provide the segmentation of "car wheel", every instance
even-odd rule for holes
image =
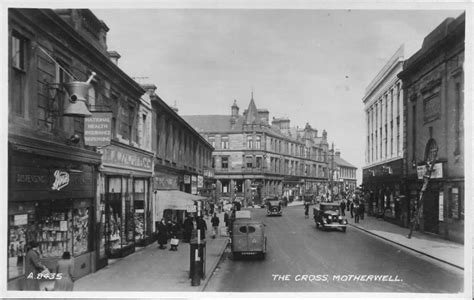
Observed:
[[[346,232],[346,227],[343,227],[342,230],[344,232]]]
[[[259,259],[264,260],[266,255],[267,254],[263,252],[259,254]]]
[[[316,228],[319,229],[319,223],[316,222]]]

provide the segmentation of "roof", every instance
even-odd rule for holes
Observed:
[[[350,163],[343,159],[337,156],[334,156],[334,163],[338,165],[339,166],[347,167],[352,168],[356,168],[357,170],[357,167],[356,167]]]
[[[231,120],[231,115],[188,115],[186,116],[181,116],[182,118],[199,132],[241,132],[244,120],[244,116],[238,116],[234,125],[232,127]]]

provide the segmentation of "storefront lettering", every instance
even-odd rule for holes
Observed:
[[[21,174],[17,174],[17,183],[46,183],[47,181],[46,176],[40,175],[33,175]]]
[[[151,157],[147,157],[137,153],[130,152],[130,153],[121,150],[113,149],[109,149],[104,155],[104,161],[112,163],[135,167],[148,170],[152,169],[152,161]]]
[[[66,172],[58,170],[57,169],[54,173],[55,180],[51,188],[58,191],[65,187],[69,184],[69,174]]]

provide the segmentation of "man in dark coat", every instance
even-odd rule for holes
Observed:
[[[164,219],[162,219],[160,223],[159,222],[157,230],[158,232],[158,237],[157,235],[158,240],[157,241],[159,245],[159,249],[163,249],[167,248],[162,245],[166,245],[168,240],[168,233],[167,226]]]
[[[37,277],[38,273],[40,273],[47,268],[41,263],[40,259],[40,255],[38,249],[39,244],[34,241],[30,243],[30,250],[27,252],[25,262],[25,275],[24,290],[34,290],[39,291],[39,281]]]
[[[214,239],[218,233],[218,228],[220,221],[216,214],[214,213],[213,217],[211,218],[211,222],[213,229],[213,234],[212,238]]]
[[[188,214],[184,222],[184,231],[183,242],[189,243],[191,239],[192,233],[193,228],[194,230],[194,225],[191,217]]]
[[[345,212],[346,204],[344,199],[343,199],[340,204],[341,214],[343,216],[345,216]]]
[[[202,216],[199,216],[197,222],[197,230],[201,231],[200,232],[200,236],[203,241],[205,239],[205,235],[207,230],[207,225],[205,221]]]

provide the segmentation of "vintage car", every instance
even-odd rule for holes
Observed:
[[[314,219],[316,224],[316,228],[320,228],[324,229],[329,228],[340,228],[344,232],[346,232],[346,228],[348,223],[346,218],[341,215],[339,202],[331,202],[327,203],[320,203],[318,207],[313,208]]]
[[[231,240],[231,249],[232,259],[236,259],[245,256],[257,256],[261,259],[265,258],[266,250],[266,244],[265,225],[261,222],[257,220],[251,219],[250,215],[248,216],[236,216],[232,223]]]
[[[266,203],[267,211],[267,216],[275,215],[280,216],[282,215],[282,205],[281,201],[277,198],[276,197],[274,198],[267,198],[265,202]]]

